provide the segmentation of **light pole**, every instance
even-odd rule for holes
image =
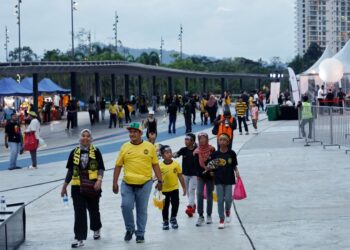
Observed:
[[[91,35],[91,31],[89,31],[87,35],[88,45],[89,55],[93,54],[92,53],[92,48]]]
[[[76,11],[77,10],[76,5],[77,7],[77,2],[75,0],[71,0],[71,32],[72,48],[72,60],[75,60],[74,43],[74,11]]]
[[[5,26],[5,42],[4,46],[6,57],[6,62],[8,62],[8,48],[9,38],[7,26]]]
[[[163,60],[163,51],[164,41],[162,37],[161,38],[160,53],[160,64],[162,64]]]
[[[21,25],[20,6],[22,2],[22,0],[18,0],[18,4],[15,5],[15,12],[17,17],[18,31],[18,57],[20,63],[22,59],[21,56]]]
[[[118,20],[119,16],[117,14],[117,10],[115,13],[115,21],[113,25],[114,34],[115,42],[116,51],[118,54],[118,38],[117,34],[118,36],[117,30],[118,32],[117,27],[119,21]]]
[[[180,51],[180,59],[181,61],[183,56],[182,53],[182,49],[183,43],[182,45],[183,39],[183,27],[181,23],[180,28],[180,32],[178,37],[179,41]]]

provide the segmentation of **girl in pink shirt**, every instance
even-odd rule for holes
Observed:
[[[251,108],[251,117],[254,129],[255,129],[255,132],[257,132],[257,127],[258,117],[259,109],[256,103],[257,102],[253,102]]]

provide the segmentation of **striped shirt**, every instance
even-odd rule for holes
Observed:
[[[245,116],[245,114],[247,110],[247,106],[245,102],[237,102],[235,108],[236,108],[236,112],[239,117]]]

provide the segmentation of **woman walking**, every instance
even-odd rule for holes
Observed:
[[[37,114],[33,111],[29,111],[31,112],[28,112],[30,122],[26,129],[26,132],[33,132],[35,133],[35,137],[37,141],[37,144],[38,146],[34,149],[28,152],[30,152],[30,153],[32,164],[33,165],[29,166],[29,169],[37,169],[37,149],[39,145],[40,134],[40,123],[38,119],[37,118]]]
[[[95,146],[91,144],[92,140],[91,130],[85,129],[80,132],[80,144],[75,149],[71,151],[66,167],[68,170],[61,192],[61,196],[64,197],[67,193],[67,187],[70,182],[71,184],[71,195],[73,200],[74,212],[74,226],[75,242],[70,246],[73,248],[77,248],[84,245],[83,241],[87,239],[87,217],[86,210],[89,210],[90,224],[90,229],[94,232],[93,236],[94,240],[100,239],[100,230],[102,226],[100,217],[99,202],[101,195],[101,186],[105,168],[101,152]]]

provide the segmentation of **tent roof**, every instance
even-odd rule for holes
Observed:
[[[23,87],[22,86],[22,85],[18,83],[12,78],[4,78],[0,80],[0,96],[28,96],[32,95],[32,91],[29,90]]]
[[[55,83],[51,80],[47,78],[45,78],[41,80],[38,85],[38,90],[39,92],[50,93],[69,93],[70,91],[70,90],[62,88]],[[26,77],[28,78],[23,79],[21,83],[22,86],[28,89],[32,90],[33,86],[33,78]]]
[[[344,69],[344,74],[349,73],[350,73],[350,40],[348,40],[348,41],[345,45],[337,54],[332,57],[336,59],[337,59],[342,62]]]
[[[333,57],[335,53],[331,50],[330,46],[327,46],[321,57],[307,70],[300,74],[301,75],[318,74],[319,72],[319,66],[323,60]]]

